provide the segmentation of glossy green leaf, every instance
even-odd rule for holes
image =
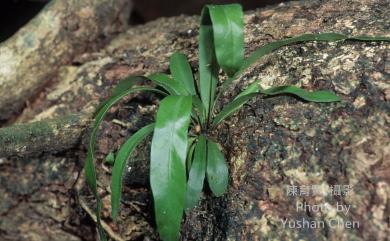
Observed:
[[[149,135],[153,131],[154,127],[154,123],[146,126],[142,128],[133,134],[121,147],[117,154],[112,171],[111,195],[111,199],[112,217],[114,220],[117,217],[118,211],[120,205],[122,185],[122,179],[123,175],[126,165],[127,161],[137,145]]]
[[[185,55],[181,53],[176,52],[171,56],[170,63],[170,68],[171,74],[174,80],[182,85],[185,89],[187,93],[187,95],[195,95],[196,93],[192,71],[192,70]]]
[[[237,111],[246,103],[257,95],[256,93],[249,93],[251,94],[247,94],[235,99],[224,107],[222,110],[213,120],[211,128],[215,128],[216,127],[225,119],[230,116]]]
[[[215,52],[214,43],[212,23],[210,17],[209,13],[208,8],[203,8],[201,16],[201,23],[199,33],[199,89],[200,95],[204,108],[206,114],[205,119],[208,119],[210,109],[213,104],[215,97],[216,88],[218,81],[218,77],[219,67],[217,63]]]
[[[206,161],[207,155],[206,142],[206,138],[202,135],[200,135],[197,143],[196,144],[192,164],[190,169],[189,176],[187,184],[186,196],[185,201],[185,209],[187,210],[191,209],[198,203],[203,187],[206,169]]]
[[[177,240],[179,236],[180,226],[183,213],[186,184],[186,158],[188,142],[188,131],[192,106],[192,96],[168,96],[161,101],[159,109],[157,113],[155,128],[152,141],[151,150],[150,181],[154,202],[156,221],[161,240],[170,241]]]
[[[237,4],[229,4],[227,5],[208,5],[204,8],[209,11],[213,29],[214,44],[218,65],[230,76],[234,75],[239,68],[244,58],[244,48],[243,25],[243,13],[241,5]]]
[[[166,74],[160,73],[155,73],[157,74],[153,74],[147,77],[149,79],[156,84],[166,90],[169,94],[174,95],[187,95],[187,92],[183,85],[171,78]]]
[[[113,96],[105,102],[105,103],[96,114],[94,126],[91,133],[89,142],[87,155],[84,168],[85,172],[86,180],[88,186],[95,197],[97,201],[97,205],[96,214],[99,233],[105,233],[101,227],[100,218],[100,212],[99,208],[101,205],[101,200],[97,192],[96,176],[96,172],[94,162],[94,154],[96,143],[96,138],[97,132],[102,121],[104,117],[110,108],[111,107],[118,102],[124,97],[131,93],[134,93],[142,91],[149,91],[154,92],[165,95],[165,93],[161,91],[154,88],[148,87],[136,87],[125,90],[119,94]],[[105,237],[101,237],[100,238],[105,240]]]
[[[207,140],[207,171],[206,169],[207,176],[207,180],[210,188],[214,195],[218,197],[222,195],[226,192],[228,185],[228,167],[225,160],[223,153],[219,150],[218,144],[210,140]]]
[[[273,87],[268,89],[264,89],[260,90],[260,93],[268,95],[290,94],[298,97],[307,101],[316,102],[334,102],[339,101],[342,99],[340,97],[333,93],[329,91],[322,91],[324,90],[310,92],[295,86],[280,86],[278,87]]]

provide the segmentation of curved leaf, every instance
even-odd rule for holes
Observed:
[[[97,202],[96,214],[98,227],[100,234],[105,234],[101,226],[100,220],[100,216],[101,200],[97,192],[96,176],[96,172],[94,162],[94,154],[96,143],[96,138],[97,132],[102,121],[105,115],[108,111],[110,107],[111,107],[119,101],[128,94],[143,91],[150,91],[158,93],[165,95],[165,93],[161,91],[154,88],[148,87],[136,87],[131,89],[127,89],[105,101],[104,105],[100,107],[100,109],[96,114],[94,126],[91,133],[89,142],[87,155],[84,168],[85,172],[86,180],[88,186],[92,192]],[[102,235],[100,238],[106,240]]]
[[[207,178],[209,186],[214,195],[218,197],[224,194],[227,189],[228,185],[228,167],[225,160],[223,153],[219,149],[218,144],[210,140],[207,140]]]
[[[205,108],[206,116],[207,120],[210,114],[210,110],[214,104],[216,88],[218,80],[219,65],[229,76],[233,76],[240,66],[244,56],[243,20],[243,13],[240,4],[230,4],[228,5],[207,5],[202,9],[201,18],[201,24],[199,34],[199,71],[200,75],[199,88],[200,96]]]
[[[307,101],[316,102],[334,102],[339,101],[342,99],[340,97],[333,93],[329,91],[322,91],[324,90],[310,92],[295,86],[278,86],[280,87],[275,87],[267,89],[263,89],[259,92],[266,95],[290,94],[294,95],[296,96]]]
[[[251,99],[256,96],[257,96],[257,93],[249,93],[251,94],[247,94],[235,99],[224,107],[220,113],[214,118],[212,123],[211,128],[215,128],[216,127],[225,119],[241,108],[241,107]]]
[[[141,76],[129,76],[119,81],[117,85],[113,88],[112,92],[111,97],[114,96],[118,95],[134,86],[134,85],[139,84],[146,80],[147,79]],[[95,111],[95,117],[100,110],[107,102],[109,100],[106,100],[101,103],[98,106]]]
[[[195,95],[196,93],[192,71],[192,70],[185,55],[181,53],[176,52],[171,56],[170,63],[170,68],[171,74],[173,78],[176,82],[180,83],[186,91],[188,96],[189,95]]]
[[[208,9],[213,28],[214,44],[217,61],[223,70],[230,76],[234,75],[239,68],[244,58],[244,48],[243,25],[243,13],[241,5],[237,4],[229,4],[227,5],[208,5],[204,8]]]
[[[113,169],[112,168],[111,199],[112,217],[114,220],[117,216],[120,203],[122,186],[122,179],[124,171],[127,161],[137,145],[149,135],[153,131],[154,127],[154,123],[146,126],[142,128],[133,134],[121,147],[116,156]]]
[[[185,210],[191,209],[198,203],[203,187],[204,180],[205,176],[207,152],[206,147],[206,140],[204,136],[200,135],[195,147],[194,155],[188,178],[186,194],[185,203]]]
[[[129,76],[118,82],[118,84],[113,88],[111,96],[114,96],[119,95],[132,87],[137,84],[139,84],[145,81],[146,79],[145,77],[141,76]]]
[[[156,84],[161,87],[165,89],[169,94],[174,95],[187,95],[187,92],[185,88],[179,83],[175,80],[170,78],[167,74],[157,73],[155,74],[153,74],[147,77],[149,79]]]
[[[192,96],[168,96],[161,101],[157,114],[151,149],[150,182],[153,194],[156,220],[157,225],[161,239],[165,241],[177,240],[179,236],[180,226],[183,213],[186,184],[186,158],[188,143],[188,131],[192,106]]]
[[[236,96],[235,99],[237,99],[243,96],[254,93],[258,93],[260,89],[260,82],[261,81],[257,80],[252,83],[243,91]]]
[[[212,25],[208,8],[203,8],[201,16],[201,23],[199,33],[199,90],[200,96],[206,113],[205,119],[208,119],[209,114],[211,106],[213,106],[218,78],[219,67],[216,58],[215,51]]]
[[[214,128],[219,125],[222,121],[231,115],[236,111],[240,109],[244,104],[252,98],[256,96],[254,94],[259,92],[260,90],[259,80],[257,80],[251,84],[243,91],[236,96],[233,101],[223,108],[223,109],[214,119],[212,124],[212,128]]]
[[[382,41],[386,42],[390,42],[390,37],[380,36],[360,36],[350,37],[346,35],[337,33],[322,33],[320,34],[305,34],[298,36],[284,39],[272,42],[265,45],[261,47],[256,50],[245,59],[242,63],[239,69],[235,74],[235,75],[224,82],[220,92],[218,95],[219,97],[221,92],[225,91],[228,85],[240,75],[249,67],[255,63],[264,56],[268,54],[281,47],[298,43],[313,41],[324,41],[328,42],[345,40],[352,41],[363,41],[378,42]]]

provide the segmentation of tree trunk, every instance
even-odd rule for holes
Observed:
[[[130,13],[129,0],[85,0],[81,1],[77,0],[61,1],[53,1],[44,8],[39,15],[22,28],[12,37],[0,44],[0,120],[5,120],[17,112],[23,107],[24,103],[36,94],[52,80],[57,69],[64,64],[69,64],[75,55],[98,47],[106,39],[125,27]]]
[[[281,48],[260,61],[224,94],[220,108],[249,83],[259,78],[263,87],[292,84],[309,89],[331,89],[343,98],[342,102],[329,104],[307,103],[288,96],[268,98],[257,97],[231,118],[222,124],[214,134],[223,147],[230,166],[230,186],[227,194],[220,198],[213,198],[209,192],[204,193],[201,203],[184,218],[181,240],[386,240],[390,235],[389,223],[390,213],[390,180],[387,174],[390,170],[390,104],[390,47],[388,43],[376,44],[344,41],[335,43],[306,43]],[[169,56],[176,51],[182,51],[188,56],[193,67],[197,68],[197,44],[199,17],[180,17],[160,19],[142,26],[133,27],[116,37],[101,50],[80,55],[74,61],[80,66],[63,66],[58,73],[60,82],[49,87],[18,117],[17,121],[38,120],[78,112],[91,116],[99,101],[107,97],[113,84],[126,75],[140,75],[167,71]],[[0,193],[3,197],[0,202],[0,234],[4,232],[7,241],[15,237],[33,240],[46,240],[34,234],[43,232],[40,226],[29,225],[39,213],[53,213],[41,218],[50,231],[69,234],[77,240],[87,231],[91,232],[91,226],[78,224],[86,215],[93,216],[94,200],[84,184],[83,175],[76,179],[84,161],[88,130],[82,139],[74,142],[72,149],[54,155],[46,154],[28,160],[17,158],[2,159],[0,178]],[[116,240],[157,239],[153,217],[153,209],[148,181],[148,142],[144,143],[131,160],[126,174],[121,212],[116,223],[110,219],[110,167],[102,162],[109,151],[115,151],[131,133],[152,120],[158,103],[157,97],[151,94],[134,95],[111,110],[99,133],[96,154],[100,193],[103,198],[103,221],[110,236]],[[246,54],[271,41],[305,33],[338,32],[350,35],[390,35],[388,2],[383,0],[347,1],[332,0],[328,1],[298,1],[248,12],[245,16],[245,32]],[[298,228],[297,221],[315,221],[318,227]],[[73,205],[64,205],[64,198],[70,196]],[[344,213],[336,208],[341,205],[351,208]],[[324,193],[307,193],[309,187]],[[349,225],[348,220],[355,226],[340,228],[337,224]],[[77,195],[68,195],[69,190],[77,191]],[[349,193],[338,193],[339,186],[343,192],[350,188]]]

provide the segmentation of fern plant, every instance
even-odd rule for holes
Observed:
[[[199,34],[199,73],[194,75],[185,55],[177,52],[170,57],[170,74],[161,73],[153,74],[147,77],[135,76],[124,79],[113,89],[112,96],[100,105],[96,113],[94,126],[91,134],[85,168],[87,183],[97,201],[96,210],[98,229],[102,240],[106,239],[101,225],[100,214],[102,203],[97,191],[94,152],[98,128],[109,108],[131,93],[147,91],[154,92],[162,96],[155,122],[140,129],[129,138],[121,147],[116,156],[112,172],[111,196],[112,218],[117,218],[121,198],[122,178],[127,161],[137,145],[149,135],[153,134],[150,158],[150,181],[154,202],[154,208],[157,227],[162,240],[171,241],[178,240],[183,211],[192,209],[198,202],[206,179],[213,195],[219,197],[227,191],[229,177],[228,166],[218,143],[207,135],[223,121],[237,111],[248,101],[258,95],[272,96],[282,94],[289,94],[310,102],[335,102],[341,99],[330,91],[309,91],[293,86],[279,86],[266,89],[261,88],[258,80],[251,84],[217,114],[215,104],[233,80],[237,79],[251,66],[262,57],[283,46],[310,41],[390,41],[388,37],[370,37],[366,36],[350,37],[338,33],[306,34],[270,43],[258,49],[246,58],[244,57],[243,14],[241,6],[237,4],[216,6],[207,4],[202,10]],[[148,86],[138,86],[146,80],[150,80],[158,87]],[[223,83],[219,83],[220,69],[228,77]]]

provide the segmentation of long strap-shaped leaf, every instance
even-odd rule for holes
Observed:
[[[298,87],[290,85],[286,86],[282,86],[274,87],[267,89],[261,89],[259,85],[259,81],[257,80],[246,88],[246,89],[236,96],[236,98],[226,106],[223,109],[214,119],[212,124],[212,128],[216,127],[225,119],[241,108],[241,106],[248,102],[251,98],[255,97],[259,93],[269,95],[290,94],[298,97],[307,101],[316,102],[334,102],[339,101],[342,99],[335,94],[329,91],[319,90],[321,91],[307,91]]]
[[[298,36],[284,39],[269,43],[259,48],[243,61],[240,67],[234,76],[225,81],[221,89],[220,93],[226,90],[229,84],[245,71],[249,67],[255,63],[264,56],[272,52],[281,47],[298,43],[313,41],[324,41],[329,42],[346,40],[351,41],[357,41],[380,42],[390,42],[390,37],[380,36],[360,36],[350,37],[346,35],[337,33],[323,33],[321,34],[305,34]]]
[[[195,150],[192,163],[189,174],[187,185],[185,204],[185,209],[187,210],[191,209],[198,203],[203,187],[206,169],[207,150],[206,147],[206,139],[204,135],[200,135],[197,144],[196,142]]]
[[[165,96],[165,93],[161,91],[154,88],[148,87],[137,87],[130,89],[125,89],[121,92],[118,90],[115,95],[105,102],[103,106],[101,106],[97,114],[96,114],[94,126],[92,130],[89,142],[88,151],[86,160],[85,165],[85,172],[87,184],[97,201],[96,210],[96,214],[99,233],[102,240],[106,240],[103,229],[102,230],[100,219],[100,212],[102,204],[99,196],[97,192],[96,175],[95,167],[94,162],[94,152],[96,144],[96,138],[97,132],[102,121],[105,115],[111,107],[119,101],[128,94],[143,91],[149,91],[159,93]]]
[[[203,8],[201,16],[201,23],[199,33],[199,88],[200,95],[204,108],[206,114],[205,119],[208,119],[209,115],[209,111],[213,103],[215,96],[216,88],[218,81],[218,77],[219,67],[217,63],[215,53],[213,33],[212,24],[210,18],[209,12],[207,8]]]
[[[156,220],[157,225],[161,239],[165,241],[173,241],[179,238],[180,225],[183,213],[186,184],[186,164],[185,166],[188,142],[188,131],[192,106],[192,96],[168,96],[161,101],[159,109],[157,113],[156,122],[153,136],[151,150],[150,182],[153,194]]]
[[[244,42],[243,35],[243,15],[241,6],[237,4],[231,4],[222,6],[212,5],[206,5],[203,9],[201,15],[201,23],[199,35],[199,66],[200,78],[199,87],[201,98],[205,108],[207,117],[209,116],[210,108],[213,106],[218,78],[219,65],[231,77],[238,69],[243,59]]]
[[[170,63],[170,69],[173,79],[177,82],[181,83],[181,86],[183,86],[188,94],[189,95],[195,95],[196,93],[192,71],[192,70],[185,55],[181,53],[176,52],[171,56]]]
[[[121,147],[117,154],[112,172],[112,176],[111,191],[112,191],[111,196],[112,217],[114,220],[117,216],[120,203],[121,196],[122,182],[123,175],[127,161],[137,145],[149,135],[153,131],[154,127],[154,123],[146,126],[142,128],[132,135]]]
[[[258,93],[260,89],[260,82],[261,81],[257,80],[255,81],[249,85],[246,89],[237,95],[234,100],[235,100],[243,96],[254,93]]]
[[[256,93],[249,93],[247,94],[235,99],[223,108],[223,110],[214,118],[212,123],[211,128],[215,128],[216,127],[225,119],[234,113],[241,108],[244,104],[257,95]]]
[[[207,140],[207,180],[210,188],[214,195],[218,197],[222,195],[226,192],[228,185],[228,167],[225,159],[223,154],[220,150],[217,143],[216,143],[211,140]]]
[[[241,65],[244,58],[244,48],[243,25],[243,13],[241,5],[237,4],[231,4],[222,6],[214,5],[207,5],[204,9],[208,10],[212,23],[213,27],[214,45],[216,53],[217,61],[225,73],[226,72],[229,76],[234,75]]]
[[[118,95],[134,86],[134,85],[139,84],[145,81],[147,79],[141,76],[129,76],[119,81],[119,83],[114,87],[112,91],[111,98],[114,96]],[[96,107],[95,116],[96,116],[104,105],[108,102],[108,99],[99,104],[97,108]]]
[[[322,91],[324,90],[316,91],[310,91],[310,92],[295,86],[277,86],[279,87],[274,87],[267,89],[262,89],[261,88],[260,93],[267,95],[268,95],[291,94],[296,96],[307,101],[314,102],[334,102],[339,101],[342,99],[340,97],[333,93],[329,91]]]
[[[254,98],[259,91],[260,89],[259,82],[261,81],[257,80],[251,84],[243,91],[238,95],[235,98],[235,99],[226,106],[223,109],[214,119],[212,124],[212,128],[214,128],[218,126],[222,121],[231,115],[238,110],[246,103],[252,98]]]

